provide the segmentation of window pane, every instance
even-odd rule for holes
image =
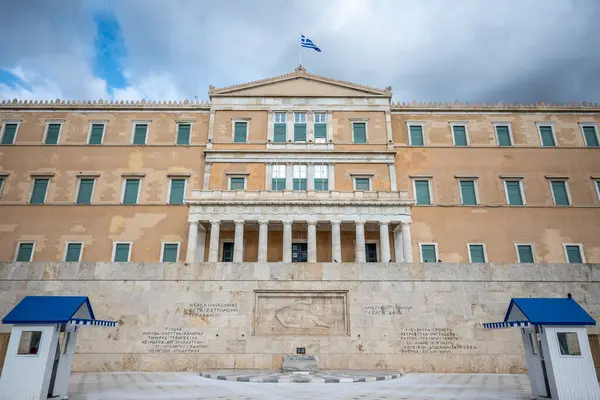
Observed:
[[[230,190],[244,190],[245,188],[245,178],[243,177],[231,177],[230,180]]]
[[[583,127],[584,134],[587,148],[588,147],[597,147],[599,146],[599,142],[595,127],[593,126],[585,126],[587,127]]]
[[[294,141],[297,142],[305,142],[306,140],[306,124],[304,123],[295,123],[294,126]]]
[[[353,137],[354,143],[365,143],[367,142],[366,137],[366,124],[364,123],[353,123]]]
[[[326,178],[315,178],[315,190],[320,190],[324,191],[328,190],[328,179]]]
[[[554,147],[555,143],[551,126],[541,126],[540,129],[539,127],[541,136],[542,146],[547,147]]]
[[[378,261],[377,258],[377,247],[376,243],[365,243],[365,248],[366,262],[372,262],[374,263]],[[389,260],[385,260],[386,263]]]
[[[59,132],[60,132],[61,124],[48,124],[46,137],[45,140],[45,144],[58,144]]]
[[[294,113],[294,122],[297,123],[306,123],[306,113]]]
[[[315,165],[315,178],[328,178],[328,166],[326,165]]]
[[[13,144],[16,134],[18,124],[7,124],[9,123],[5,124],[4,131],[1,144]]]
[[[78,204],[90,204],[91,202],[94,185],[94,179],[80,179],[79,191],[76,202]]]
[[[188,145],[190,142],[190,138],[191,124],[178,124],[177,140],[177,144],[180,145]]]
[[[34,185],[30,201],[31,204],[44,204],[49,181],[49,179],[44,178],[35,178],[34,181]]]
[[[498,145],[501,146],[511,146],[512,142],[510,136],[509,127],[507,126],[496,126],[496,129],[498,141]]]
[[[292,246],[292,262],[307,262],[307,243],[293,243]]]
[[[177,262],[177,254],[179,245],[175,243],[176,244],[164,244],[163,249],[163,257],[162,262]]]
[[[272,190],[285,190],[286,183],[286,179],[284,178],[272,178]]]
[[[453,126],[454,140],[455,146],[467,146],[466,130],[465,126]]]
[[[279,123],[284,124],[286,123],[286,113],[275,113],[275,123]]]
[[[437,257],[436,252],[435,245],[423,245],[421,246],[422,258],[422,262],[426,262],[431,263],[437,262]]]
[[[360,191],[370,191],[370,179],[368,178],[355,178],[355,190]]]
[[[410,145],[413,146],[423,146],[424,144],[423,133],[422,126],[418,125],[411,125],[410,128]]]
[[[469,245],[469,248],[471,260],[472,263],[482,263],[486,262],[485,258],[484,249],[483,245]]]
[[[171,179],[171,189],[170,193],[169,204],[184,204],[184,199],[185,179]]]
[[[520,181],[505,181],[508,198],[508,205],[523,205],[523,199],[521,194]]]
[[[285,178],[286,176],[286,166],[284,165],[273,165],[272,168],[272,177],[275,178]]]
[[[306,178],[307,176],[307,166],[305,165],[294,165],[293,168],[293,177],[296,178]]]
[[[276,123],[274,127],[274,142],[277,143],[285,143],[286,141],[286,124],[284,123]]]
[[[237,143],[245,143],[247,140],[247,122],[235,122],[234,127],[235,132],[234,133],[234,142]]]
[[[17,355],[34,355],[38,354],[39,347],[41,341],[42,331],[22,331],[19,341]]]
[[[306,190],[307,188],[307,179],[305,178],[294,178],[293,181],[293,190]]]
[[[67,249],[65,259],[66,262],[76,262],[80,261],[81,252],[82,248],[82,244],[80,243],[70,243],[67,245]]]
[[[102,144],[102,142],[105,124],[92,124],[90,136],[89,140],[89,144]]]
[[[576,332],[558,332],[557,335],[561,355],[580,356],[581,352],[577,334]]]
[[[123,204],[136,204],[138,197],[140,179],[127,179],[125,185],[125,191],[123,200]]]
[[[534,261],[533,253],[531,245],[517,245],[518,257],[520,263],[533,263]]]
[[[135,126],[134,133],[133,144],[139,145],[143,145],[146,144],[147,124],[136,124]]]
[[[463,180],[465,181],[460,181],[461,192],[462,196],[462,205],[476,205],[477,203],[476,199],[475,186],[475,181],[469,181]]]
[[[415,180],[415,188],[416,204],[431,204],[430,194],[429,189],[429,180]]]
[[[315,113],[314,116],[314,121],[315,123],[324,124],[326,123],[326,113]]]
[[[116,244],[114,261],[117,262],[129,262],[129,254],[130,244],[126,243],[120,243]]]
[[[222,262],[231,262],[233,261],[234,243],[228,242],[223,242],[223,247]]]
[[[580,246],[576,245],[567,245],[566,248],[567,258],[567,262],[570,263],[583,263]]]
[[[566,183],[563,181],[552,181],[551,184],[555,202],[556,205],[569,205],[569,201],[566,187]]]
[[[27,262],[31,261],[32,257],[33,250],[34,244],[32,243],[20,243],[19,246],[16,261],[21,262]]]
[[[2,193],[2,189],[4,184],[4,178],[0,177],[0,194]]]

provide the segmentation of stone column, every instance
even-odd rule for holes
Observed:
[[[394,233],[394,241],[395,257],[395,261],[396,263],[400,263],[404,262],[403,242],[402,237],[402,233],[401,226],[400,224],[395,228]]]
[[[364,221],[356,221],[355,224],[356,230],[355,253],[355,262],[362,263],[366,262],[365,246],[365,242]]]
[[[209,116],[208,138],[207,143],[207,148],[212,148],[213,140],[214,129],[215,113],[213,110],[211,110]]]
[[[268,141],[273,142],[274,138],[274,115],[273,110],[268,110],[268,128],[267,137]]]
[[[294,142],[294,116],[293,112],[289,111],[287,111],[286,116],[286,142]]]
[[[306,139],[307,143],[315,142],[314,141],[314,111],[308,111],[307,114],[306,120],[307,130]]]
[[[391,261],[391,257],[389,237],[389,222],[379,222],[380,232],[380,258],[381,256],[380,262],[387,263]]]
[[[193,263],[195,260],[196,251],[198,235],[198,229],[199,221],[189,221],[189,227],[187,247],[186,258],[186,263]]]
[[[208,262],[218,262],[219,245],[220,225],[220,221],[211,221],[211,229],[209,243],[209,249]]]
[[[210,183],[210,179],[211,167],[212,163],[210,162],[205,162],[204,176],[203,185],[203,190],[209,190]]]
[[[388,149],[392,149],[394,148],[393,141],[392,129],[391,118],[391,110],[387,110],[385,113],[386,123],[386,129],[387,143]]]
[[[291,163],[287,163],[289,164],[286,164],[286,183],[285,190],[293,190],[293,166]]]
[[[328,165],[328,188],[330,191],[335,190],[335,172],[334,168],[335,164],[331,163],[329,164]]]
[[[315,191],[314,184],[315,170],[315,166],[312,162],[307,165],[307,190],[310,191]]]
[[[411,222],[402,222],[402,238],[404,257],[404,261],[409,263],[413,261],[413,256],[411,240]]]
[[[292,221],[283,221],[283,262],[290,263],[292,262]]]
[[[198,227],[197,246],[195,254],[195,261],[200,262],[204,262],[205,252],[206,230],[200,223]]]
[[[341,247],[340,221],[331,221],[332,241],[332,262],[342,262]]]
[[[311,263],[315,263],[317,260],[317,248],[316,229],[317,221],[308,221],[307,244],[307,262]]]
[[[236,220],[235,223],[234,246],[233,262],[243,262],[244,240],[244,220]]]
[[[393,191],[397,191],[397,187],[396,170],[395,165],[394,163],[390,163],[389,165],[388,163],[390,182],[390,190]]]
[[[268,237],[268,228],[269,220],[259,220],[259,229],[258,252],[258,262],[267,262]]]
[[[273,167],[272,169],[272,164],[268,163],[266,163],[265,168],[266,166],[265,175],[265,185],[264,190],[271,190],[272,188],[272,173]]]
[[[331,139],[332,142],[333,138],[333,126],[332,111],[327,111],[327,120],[326,129],[327,138],[326,140],[328,144]]]

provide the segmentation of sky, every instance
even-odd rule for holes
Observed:
[[[381,88],[392,86],[395,101],[540,102],[600,102],[600,1],[592,0],[289,0],[4,0],[0,19],[0,100],[22,99],[39,100],[69,99],[74,100],[176,100],[191,99],[208,100],[208,85],[222,87],[292,72],[299,63],[300,35],[304,34],[323,50],[319,53],[310,49],[302,50],[302,63],[311,73]]]

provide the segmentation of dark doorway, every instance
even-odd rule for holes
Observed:
[[[292,262],[307,262],[307,243],[293,243],[292,246]]]
[[[377,247],[376,243],[367,243],[366,245],[365,243],[366,262],[371,262],[376,263],[377,261]]]
[[[223,242],[222,262],[233,262],[234,244],[235,243],[229,242]]]

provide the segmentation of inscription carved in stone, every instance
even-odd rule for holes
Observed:
[[[201,317],[205,318],[212,317],[219,317],[223,314],[239,314],[239,305],[236,303],[190,303],[189,307],[183,310],[185,316]]]
[[[402,315],[411,310],[412,312],[413,306],[409,305],[395,304],[375,304],[371,305],[364,305],[364,313],[367,315]]]
[[[203,332],[192,331],[181,328],[166,328],[165,330],[159,331],[144,331],[141,343],[146,348],[149,353],[194,353],[203,348],[208,348],[204,341]]]
[[[477,350],[476,346],[469,344],[459,343],[459,339],[455,332],[450,328],[407,328],[400,331],[399,339],[404,342],[399,353],[412,354],[420,354],[437,353],[448,354],[460,352],[472,352]]]

